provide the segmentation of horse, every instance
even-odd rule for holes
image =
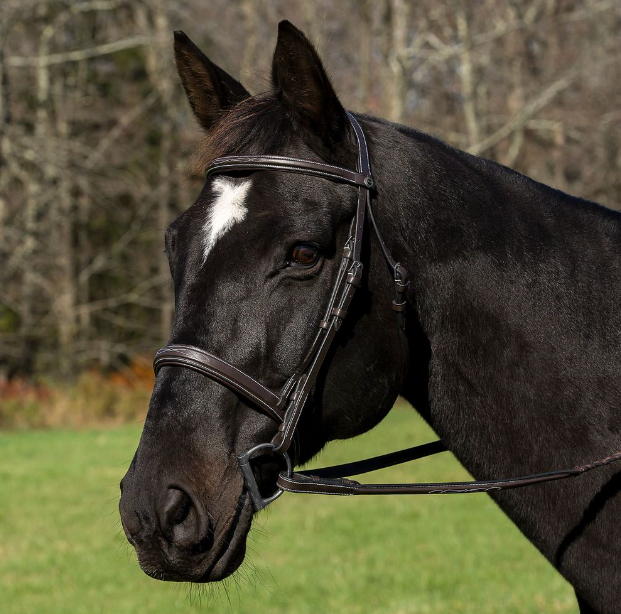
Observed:
[[[210,378],[188,358],[188,351],[160,365],[140,442],[121,486],[120,513],[124,530],[146,574],[167,581],[215,582],[233,573],[244,560],[247,536],[256,510],[248,483],[263,502],[273,499],[287,470],[280,455],[259,452],[250,464],[238,461],[246,452],[283,435],[272,414],[256,411],[259,401],[251,395],[281,389],[291,396],[291,374],[305,359],[319,328],[326,326],[322,311],[342,276],[342,244],[351,247],[352,224],[368,177],[351,172],[351,183],[325,180],[329,169],[360,169],[357,125],[366,141],[373,175],[374,221],[376,233],[367,232],[357,244],[364,267],[346,319],[335,311],[340,327],[310,385],[290,436],[287,458],[294,466],[308,461],[331,440],[352,438],[371,429],[387,415],[399,394],[410,402],[440,437],[444,445],[478,481],[574,466],[621,451],[621,255],[621,214],[604,206],[565,194],[496,163],[464,153],[427,134],[374,117],[348,113],[341,104],[314,47],[300,30],[281,21],[271,71],[272,90],[252,97],[243,85],[209,60],[183,32],[175,32],[174,50],[178,72],[193,112],[206,134],[196,155],[205,168],[216,159],[270,155],[307,164],[300,172],[278,172],[273,168],[235,169],[209,177],[196,201],[167,229],[165,244],[175,291],[175,315],[169,347],[203,349],[216,356]],[[618,612],[621,595],[621,470],[612,464],[573,479],[489,492],[494,501],[574,588],[582,614]],[[386,254],[391,254],[409,274],[409,283],[386,274]],[[396,324],[389,297],[400,280],[403,300],[395,304],[403,326]],[[308,171],[315,162],[322,171],[317,177]]]

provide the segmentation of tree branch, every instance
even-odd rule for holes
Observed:
[[[78,62],[83,60],[110,54],[127,49],[144,46],[150,46],[153,42],[153,38],[148,36],[138,35],[110,43],[103,44],[90,48],[77,50],[61,53],[50,54],[45,56],[10,56],[5,59],[6,65],[13,67],[21,67],[46,66],[68,62]]]
[[[467,152],[476,155],[480,155],[493,147],[522,127],[540,111],[545,107],[562,91],[570,86],[576,78],[577,74],[572,74],[567,76],[552,83],[536,96],[527,102],[520,112],[506,124],[492,134],[467,148]]]

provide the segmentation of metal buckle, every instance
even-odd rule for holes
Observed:
[[[407,272],[400,262],[396,262],[394,266],[393,277],[395,283],[400,285],[405,288],[409,285],[408,276]]]
[[[350,268],[347,274],[346,283],[354,286],[359,289],[361,285],[362,272],[363,266],[361,262],[355,261]]]
[[[255,511],[260,511],[283,494],[283,490],[279,489],[269,497],[262,497],[251,466],[250,461],[257,451],[264,449],[269,449],[274,450],[276,446],[272,443],[262,443],[252,448],[242,455],[237,458],[244,478],[244,482],[252,500]],[[292,471],[292,463],[287,453],[278,454],[285,459],[287,468],[286,475],[291,477]]]

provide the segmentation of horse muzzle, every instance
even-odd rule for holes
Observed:
[[[246,548],[246,539],[252,522],[253,504],[240,477],[222,493],[217,501],[211,499],[212,513],[208,510],[198,493],[185,485],[175,484],[159,490],[149,481],[138,482],[127,474],[121,485],[122,494],[119,507],[123,528],[128,540],[135,548],[141,569],[148,575],[157,579],[169,581],[209,582],[223,579],[233,573],[243,562]]]

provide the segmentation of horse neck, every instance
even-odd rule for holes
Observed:
[[[378,188],[376,211],[392,241],[391,250],[406,266],[411,276],[410,301],[414,308],[409,316],[412,363],[409,382],[403,391],[467,468],[478,478],[534,472],[587,462],[621,443],[610,428],[611,421],[621,427],[616,408],[621,407],[621,386],[617,371],[621,352],[621,318],[616,307],[621,299],[620,264],[615,247],[621,240],[621,216],[598,205],[569,196],[491,162],[469,156],[420,133],[382,123],[373,124],[370,136],[378,154],[373,165]]]

